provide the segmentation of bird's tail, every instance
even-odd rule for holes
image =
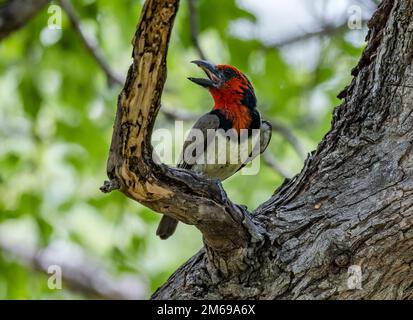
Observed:
[[[166,240],[167,239],[175,232],[178,222],[177,220],[172,218],[165,215],[163,215],[158,227],[156,233],[162,240]]]

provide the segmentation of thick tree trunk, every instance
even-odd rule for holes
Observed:
[[[166,74],[165,59],[169,36],[179,0],[146,0],[134,44],[134,63],[130,70],[124,90],[120,96],[108,166],[109,181],[103,188],[106,192],[118,188],[128,196],[157,211],[186,223],[195,225],[203,234],[206,247],[172,275],[168,282],[153,295],[153,299],[337,299],[382,298],[413,299],[413,161],[412,156],[413,128],[413,81],[412,66],[413,44],[413,0],[384,0],[369,24],[368,44],[358,66],[353,71],[354,78],[350,86],[340,95],[345,101],[335,110],[331,129],[315,151],[309,156],[301,173],[283,184],[267,202],[263,204],[251,215],[242,208],[230,202],[218,182],[206,180],[190,171],[174,169],[155,164],[151,158],[150,136],[160,104],[160,97]],[[348,281],[352,271],[361,272],[361,281],[354,288]]]

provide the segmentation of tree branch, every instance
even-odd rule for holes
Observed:
[[[0,249],[16,258],[28,267],[43,273],[48,274],[50,266],[59,266],[62,272],[63,288],[66,284],[70,289],[95,298],[112,299],[124,299],[129,300],[146,298],[148,291],[147,285],[141,279],[131,276],[113,277],[102,267],[102,263],[92,259],[78,247],[67,243],[54,243],[43,249],[32,249],[28,246],[11,242],[0,238]]]
[[[273,170],[281,175],[281,177],[289,179],[292,177],[291,173],[288,172],[278,161],[272,154],[267,152],[262,155],[264,162],[267,166],[273,169]]]
[[[12,0],[0,5],[0,41],[7,37],[10,34],[16,31],[22,27],[44,7],[51,0]]]
[[[276,132],[286,139],[287,142],[289,142],[296,152],[300,157],[300,158],[304,160],[307,156],[307,152],[306,152],[304,147],[297,136],[294,133],[289,127],[280,122],[276,120],[272,120],[270,121],[272,128],[273,131]]]
[[[70,0],[60,0],[61,5],[63,9],[66,13],[71,23],[71,24],[78,34],[84,45],[88,51],[100,67],[104,72],[108,80],[109,86],[114,86],[115,84],[122,85],[125,83],[121,76],[116,73],[110,66],[107,62],[105,58],[98,45],[97,41],[84,32],[81,26],[80,21],[72,5]]]
[[[202,233],[210,259],[219,274],[228,275],[245,267],[249,247],[262,240],[259,227],[253,223],[245,209],[232,203],[227,197],[220,183],[216,180],[210,180],[192,171],[172,168],[162,164],[157,164],[152,157],[153,151],[150,140],[156,117],[160,108],[160,99],[166,77],[166,55],[173,22],[178,9],[179,0],[147,0],[143,7],[140,20],[133,43],[133,64],[130,68],[125,86],[120,95],[107,168],[109,179],[118,181],[121,192],[157,212],[165,214],[184,223],[196,226]]]
[[[199,17],[196,6],[195,1],[197,0],[187,0],[188,2],[188,8],[190,27],[190,33],[192,42],[194,46],[197,51],[199,56],[202,60],[206,60],[206,56],[203,51],[199,43],[199,20],[198,22]]]
[[[335,24],[328,24],[321,26],[319,30],[311,31],[313,32],[302,33],[283,39],[273,43],[262,46],[266,49],[271,49],[280,48],[296,43],[308,40],[312,38],[318,38],[327,36],[331,36],[344,33],[350,31],[346,20],[342,23],[337,25]],[[364,24],[368,22],[364,19],[362,22]]]

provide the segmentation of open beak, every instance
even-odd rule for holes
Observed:
[[[218,88],[221,84],[222,81],[218,70],[215,65],[207,61],[201,60],[195,60],[195,61],[190,62],[195,64],[203,70],[206,74],[208,78],[208,79],[201,78],[197,78],[189,77],[188,79],[193,82],[205,88],[212,88],[210,87]]]

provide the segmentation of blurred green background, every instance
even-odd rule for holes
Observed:
[[[106,164],[117,100],[121,87],[117,85],[108,86],[107,78],[80,39],[63,11],[62,29],[49,29],[47,23],[50,17],[46,7],[29,24],[0,43],[0,299],[141,298],[147,298],[183,263],[202,247],[201,235],[192,227],[180,224],[177,233],[167,241],[161,241],[154,234],[161,216],[115,192],[105,196],[98,190],[106,178]],[[199,0],[195,2],[199,27],[198,41],[206,56],[214,62],[235,65],[247,74],[253,82],[259,101],[259,108],[265,117],[283,125],[295,135],[305,152],[313,150],[329,128],[333,107],[340,103],[336,96],[350,81],[350,71],[358,60],[364,45],[365,28],[354,30],[342,26],[347,23],[348,9],[356,1],[307,1],[300,11],[311,15],[310,23],[300,24],[300,16],[291,15],[291,2],[280,0],[277,7],[270,1]],[[135,0],[80,0],[73,3],[85,33],[95,39],[109,65],[124,79],[131,61],[131,44],[142,3]],[[168,60],[168,76],[162,107],[172,112],[182,112],[197,115],[207,112],[213,104],[209,95],[188,81],[186,77],[200,73],[189,61],[200,58],[193,41],[187,0],[182,0],[170,45]],[[224,186],[233,201],[247,205],[251,210],[270,197],[285,177],[262,161],[258,176],[237,175],[225,182]],[[269,153],[287,175],[294,175],[302,167],[303,159],[281,134],[275,131]],[[47,270],[50,264],[62,265],[62,290],[51,289]],[[157,128],[174,128],[174,122],[160,113]],[[357,2],[363,10],[363,19],[370,15],[374,7]],[[291,21],[301,27],[292,33]],[[300,37],[314,31],[314,36]],[[193,122],[187,121],[185,125],[188,129]],[[266,12],[265,3],[272,6]]]

